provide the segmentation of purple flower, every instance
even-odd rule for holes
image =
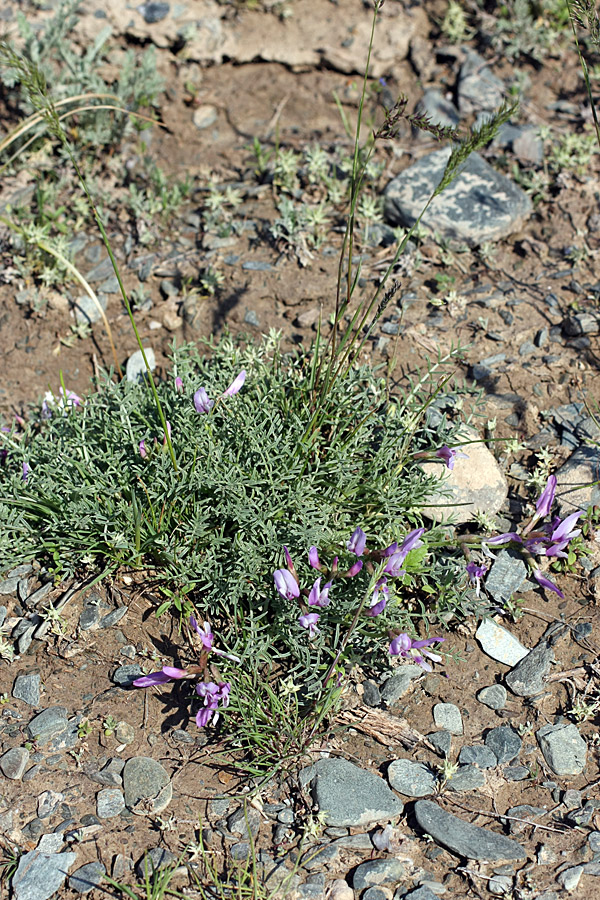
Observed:
[[[413,530],[406,536],[399,548],[394,551],[389,557],[383,572],[394,577],[398,577],[404,574],[403,564],[406,557],[410,551],[422,546],[423,542],[420,539],[425,530],[421,527]],[[391,547],[386,550],[391,550]]]
[[[533,572],[533,576],[540,586],[557,594],[559,597],[564,599],[564,595],[562,591],[549,579],[545,577],[539,568]]]
[[[386,558],[391,556],[398,550],[398,546],[397,542],[393,542],[393,543],[383,550],[380,552],[381,558]]]
[[[145,687],[165,683],[171,680],[178,679],[182,679],[190,677],[187,670],[173,667],[165,666],[160,671],[138,678],[133,681],[133,685],[139,687]]]
[[[201,630],[194,616],[190,614],[189,621],[191,626],[200,638],[203,649],[208,651],[212,650],[214,641],[214,635],[208,622],[204,622]]]
[[[346,572],[347,577],[353,577],[361,571],[363,567],[363,560],[359,559],[350,567],[347,573]]]
[[[209,398],[205,389],[201,387],[193,394],[193,401],[195,408],[198,413],[208,413],[214,404],[214,401]]]
[[[553,529],[551,533],[550,539],[553,543],[546,551],[547,556],[565,557],[568,555],[563,551],[572,538],[576,537],[581,533],[581,529],[574,529],[572,528],[583,513],[579,511],[567,516],[563,521],[553,522],[552,525]]]
[[[309,549],[309,563],[312,568],[319,570],[321,569],[321,566],[318,554],[318,548],[315,546],[311,546]]]
[[[322,590],[320,587],[321,577],[316,579],[308,597],[308,604],[311,606],[317,606],[324,609],[330,602],[329,593],[332,583],[331,581],[326,584]]]
[[[380,614],[385,608],[387,601],[389,598],[389,589],[387,586],[387,579],[383,576],[376,584],[371,600],[370,608],[367,612],[368,616],[374,617]],[[381,600],[379,598],[381,593]]]
[[[142,458],[146,458],[148,454],[147,455],[146,445],[144,440],[143,440],[139,442],[139,449],[140,455]]]
[[[289,600],[299,597],[300,593],[298,584],[296,580],[287,569],[279,569],[274,572],[274,580],[277,591],[285,598]]]
[[[555,475],[551,475],[548,479],[545,487],[542,493],[536,503],[536,509],[538,517],[544,517],[549,514],[554,498],[557,482]]]
[[[167,433],[170,440],[171,436],[171,426],[169,421],[166,421],[166,433],[163,432],[163,445],[166,445],[167,441]]]
[[[422,656],[426,656],[433,661],[438,662],[443,658],[435,654],[424,648],[428,647],[437,642],[446,640],[438,637],[434,637],[423,640],[412,640],[406,633],[402,633],[392,640],[389,646],[389,653],[393,656],[400,656],[403,658],[411,658],[426,671],[432,671],[432,667]]]
[[[476,596],[480,597],[480,579],[484,576],[487,571],[488,567],[486,563],[469,562],[466,566],[466,570],[469,576],[471,583],[476,586]]]
[[[294,569],[294,565],[287,547],[285,545],[283,549],[284,551],[284,555],[288,569],[292,570]]]
[[[183,381],[181,377],[177,376],[175,379],[175,386],[176,392],[180,393],[184,393],[184,388]]]
[[[320,616],[316,613],[309,613],[299,617],[298,621],[301,626],[309,631],[309,638],[314,637],[319,631],[317,626]]]
[[[60,405],[66,406],[69,405],[76,407],[80,407],[83,402],[81,398],[73,392],[67,389],[66,394],[61,385],[59,389],[59,393],[62,401]]]
[[[22,479],[25,483],[26,482],[29,476],[29,474],[31,470],[29,465],[25,460],[22,464]]]
[[[500,545],[514,541],[519,543],[523,543],[522,539],[518,533],[514,532],[504,533],[492,538],[486,540],[486,544],[490,544],[495,546]]]
[[[357,527],[351,536],[350,540],[347,544],[347,550],[359,557],[364,553],[367,538],[365,533],[361,528]]]
[[[229,703],[229,696],[231,689],[231,684],[223,682],[216,683],[212,682],[203,682],[196,685],[196,692],[204,701],[204,708],[197,713],[196,720],[197,727],[205,727],[213,718],[213,724],[216,724],[220,715],[218,710],[219,702],[225,709]]]
[[[443,460],[449,470],[453,470],[455,458],[468,458],[467,454],[455,449],[451,448],[444,444],[442,447],[435,451],[435,456]]]
[[[245,381],[246,377],[246,371],[242,370],[232,383],[224,392],[221,397],[230,397],[238,393],[242,387]]]

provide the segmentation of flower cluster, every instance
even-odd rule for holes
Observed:
[[[196,715],[196,725],[203,728],[211,721],[215,725],[220,717],[219,706],[226,708],[229,703],[229,696],[232,685],[228,682],[201,681],[195,687],[196,694],[203,700],[203,706]],[[200,666],[191,666],[187,669],[165,666],[159,671],[136,679],[133,683],[135,687],[146,687],[166,683],[172,680],[194,679],[206,670],[206,658]],[[204,622],[201,629],[192,614],[189,621],[191,626],[200,639],[201,648],[206,657],[211,651],[214,655],[225,657],[235,662],[240,662],[239,657],[214,648],[214,635],[208,622]]]
[[[76,408],[82,406],[83,400],[76,394],[69,390],[64,390],[62,386],[59,389],[59,394],[58,398],[50,391],[46,391],[41,407],[41,415],[42,419],[48,419],[52,417],[56,409],[61,410],[63,416],[67,415],[67,407]]]

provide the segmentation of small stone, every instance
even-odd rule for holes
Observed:
[[[128,382],[143,382],[147,372],[142,355],[142,351],[138,350],[129,357],[126,364],[126,378]],[[156,366],[156,360],[154,350],[149,347],[145,347],[144,350],[148,364],[151,370],[154,370]]]
[[[387,706],[391,706],[399,700],[408,690],[412,681],[423,674],[423,669],[417,665],[407,665],[401,667],[398,673],[393,675],[384,682],[381,688],[381,699]]]
[[[292,825],[294,823],[295,819],[294,811],[290,808],[286,807],[277,814],[277,818],[280,823],[288,825]]]
[[[265,261],[255,260],[250,260],[242,263],[242,269],[250,271],[269,271],[273,268],[271,264]]]
[[[78,855],[74,852],[57,852],[64,843],[63,836],[58,834],[43,835],[36,849],[21,855],[17,869],[12,880],[12,889],[14,900],[48,900],[60,890],[67,876],[69,868],[75,863]]]
[[[116,854],[112,863],[111,874],[114,881],[121,881],[129,876],[133,870],[134,866],[133,859],[122,854]]]
[[[462,115],[485,112],[489,113],[494,111],[501,105],[504,98],[505,90],[504,84],[489,68],[484,58],[474,51],[468,50],[460,71],[458,85],[458,105]]]
[[[343,759],[329,758],[321,760],[300,772],[301,783],[305,784],[312,783],[313,798],[325,815],[325,824],[329,826],[364,826],[391,819],[400,815],[403,810],[403,803],[390,789],[382,778]]]
[[[420,887],[403,895],[402,900],[438,900],[437,894],[432,891],[431,888],[425,885],[421,885]]]
[[[498,552],[495,560],[486,578],[485,585],[487,591],[500,603],[504,603],[520,590],[527,577],[527,568],[521,556],[516,552],[504,549]],[[513,648],[512,652],[517,654],[520,643],[513,638],[514,643],[510,642]]]
[[[297,316],[293,323],[296,327],[307,328],[311,327],[319,319],[320,311],[318,308],[314,307],[307,310]]]
[[[24,675],[19,675],[15,680],[12,692],[13,697],[20,700],[33,707],[39,706],[40,700],[40,695],[41,679],[39,673],[32,673]]]
[[[544,844],[540,844],[537,850],[536,859],[537,865],[554,865],[558,860],[556,853],[551,848]]]
[[[113,674],[112,679],[114,683],[122,687],[130,687],[136,679],[144,675],[144,673],[140,665],[136,663],[134,664],[126,664],[118,667]]]
[[[465,765],[475,765],[482,769],[487,769],[496,767],[497,761],[495,754],[490,748],[483,745],[473,745],[469,746],[463,746],[460,751],[458,759],[459,763]]]
[[[95,630],[99,627],[102,611],[99,606],[94,604],[85,606],[79,618],[79,626],[83,631]]]
[[[516,766],[505,767],[503,774],[507,781],[517,782],[525,780],[530,777],[531,773],[529,769],[525,766],[520,765]]]
[[[496,757],[499,765],[513,760],[520,753],[522,746],[522,740],[514,729],[509,726],[498,726],[488,732],[485,738],[485,745],[492,750]]]
[[[388,888],[373,886],[365,890],[361,896],[361,900],[392,900],[393,896],[393,891]]]
[[[567,869],[560,873],[556,879],[558,884],[569,893],[572,893],[578,886],[584,870],[582,866],[575,866]]]
[[[138,7],[144,18],[144,21],[148,24],[155,24],[164,19],[169,14],[170,8],[170,4],[161,0],[157,3],[156,0],[151,0]]]
[[[463,735],[463,724],[460,711],[456,705],[449,703],[437,703],[433,708],[433,715],[436,726],[445,729],[454,735]]]
[[[554,658],[553,650],[546,641],[540,641],[505,677],[505,683],[514,694],[525,697],[534,696],[542,692],[545,687],[544,679],[549,670]]]
[[[20,780],[22,777],[28,764],[30,755],[26,748],[18,747],[14,747],[3,754],[0,758],[0,769],[6,778],[13,780]]]
[[[77,297],[73,303],[76,322],[79,324],[93,324],[99,321],[102,317],[101,310],[106,313],[108,299],[105,293],[96,293],[97,303],[87,294],[82,294]]]
[[[363,693],[362,697],[364,704],[370,707],[376,707],[380,706],[382,700],[379,688],[375,682],[371,680],[368,680],[362,683]]]
[[[530,652],[506,629],[491,619],[485,619],[478,628],[475,636],[481,645],[483,652],[492,658],[508,666],[514,666]]]
[[[37,799],[37,814],[40,819],[50,818],[56,811],[60,803],[62,803],[64,799],[64,795],[59,792],[55,792],[51,790],[47,790],[39,795]]]
[[[587,746],[574,724],[562,724],[553,725],[549,724],[539,729],[536,733],[536,737],[545,760],[555,774],[560,775],[576,775],[582,772],[586,764]]]
[[[517,842],[495,832],[471,824],[447,812],[435,803],[427,800],[417,800],[414,807],[415,816],[419,827],[439,844],[457,854],[471,859],[494,861],[526,858],[527,854]]]
[[[250,851],[250,843],[245,841],[236,843],[230,846],[229,851],[232,859],[239,860],[244,860],[248,858]]]
[[[403,880],[406,875],[407,870],[406,863],[398,859],[392,857],[387,859],[377,859],[366,862],[359,865],[354,872],[353,879],[353,889],[361,891],[369,887],[387,883],[391,884],[395,884]]]
[[[175,740],[181,743],[194,744],[195,740],[193,736],[189,734],[184,730],[180,729],[176,729],[171,732],[171,737]]]
[[[136,734],[134,729],[131,725],[124,721],[119,721],[115,729],[115,736],[119,743],[128,745],[134,742]]]
[[[305,853],[302,859],[301,864],[305,869],[310,870],[334,865],[339,861],[340,849],[339,843],[335,842],[330,844],[326,844],[321,847],[311,848]]]
[[[100,886],[106,871],[104,866],[99,861],[94,861],[82,866],[73,873],[69,878],[69,887],[78,893],[85,894]]]
[[[458,111],[452,102],[445,97],[439,89],[435,88],[430,88],[424,91],[423,97],[417,103],[416,113],[422,115],[426,115],[432,124],[455,128],[459,123],[460,119]]]
[[[128,606],[121,606],[101,618],[99,625],[100,628],[107,628],[116,625],[126,614],[128,610]]]
[[[508,894],[512,888],[513,880],[510,876],[504,875],[494,875],[488,882],[487,887],[488,891],[493,894],[500,895]]]
[[[228,829],[235,834],[239,834],[246,837],[250,836],[255,839],[259,831],[261,819],[258,811],[250,807],[240,807],[228,817],[227,822]]]
[[[474,790],[483,786],[486,781],[484,773],[478,768],[472,765],[461,765],[458,769],[448,780],[447,785],[448,790],[458,792]]]
[[[434,747],[437,754],[444,758],[448,757],[451,747],[451,742],[452,736],[450,732],[446,730],[442,730],[438,732],[430,733],[427,737],[429,741]]]
[[[135,870],[139,877],[144,879],[148,876],[151,877],[154,872],[175,862],[177,858],[172,852],[165,848],[155,847],[146,852],[137,863]]]
[[[255,311],[253,310],[247,310],[244,317],[244,324],[250,325],[254,327],[260,327],[260,321]]]
[[[41,745],[47,744],[50,740],[65,730],[68,724],[67,719],[67,710],[63,707],[56,706],[47,708],[33,718],[30,722],[27,727],[28,736]]]
[[[399,759],[392,762],[388,767],[387,776],[391,786],[398,792],[410,797],[424,797],[434,793],[437,782],[436,774],[424,764],[407,759]]]
[[[597,473],[600,466],[600,448],[592,446],[584,446],[574,451],[556,473],[557,482],[556,497],[559,508],[559,515],[563,517],[578,510],[585,510],[588,506],[600,503],[600,486],[594,483],[598,480]]]
[[[195,109],[192,119],[194,126],[200,130],[208,128],[217,121],[218,111],[216,107],[209,104],[202,104]]]
[[[476,695],[478,700],[485,705],[494,710],[498,710],[503,709],[506,704],[507,696],[506,689],[501,685],[491,685],[480,690]]]
[[[123,779],[125,803],[128,809],[139,811],[149,814],[162,812],[168,805],[172,798],[172,786],[167,772],[161,764],[149,757],[133,757],[127,761],[123,770]]]

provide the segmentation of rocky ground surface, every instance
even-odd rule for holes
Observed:
[[[356,673],[342,713],[299,770],[255,792],[224,754],[220,736],[198,731],[177,702],[177,688],[139,691],[130,682],[151,668],[154,653],[172,660],[178,640],[175,628],[152,617],[153,600],[135,574],[91,592],[78,583],[55,587],[39,562],[4,574],[0,586],[0,627],[17,655],[0,666],[0,828],[6,861],[15,846],[22,853],[11,881],[15,900],[93,895],[104,874],[128,883],[154,868],[184,861],[171,884],[194,895],[188,867],[202,871],[201,839],[221,872],[255,855],[262,884],[312,900],[431,900],[435,897],[591,898],[597,896],[600,872],[598,596],[600,553],[593,533],[588,557],[576,574],[558,579],[566,598],[545,597],[526,580],[525,564],[507,550],[499,552],[482,588],[490,598],[490,617],[458,625],[447,637],[451,656],[430,675],[405,664],[378,681]],[[521,113],[470,165],[424,220],[426,229],[396,266],[402,289],[383,316],[368,348],[372,360],[396,355],[397,383],[454,343],[468,344],[462,373],[481,388],[485,404],[480,433],[486,438],[519,438],[517,454],[470,445],[468,466],[458,460],[450,479],[464,518],[484,507],[502,530],[513,530],[531,498],[526,482],[542,451],[550,453],[561,515],[596,501],[600,465],[596,419],[600,283],[594,271],[600,232],[596,162],[553,169],[552,147],[539,137],[540,126],[551,126],[558,136],[580,132],[589,118],[576,61],[568,51],[514,64],[476,42],[451,46],[438,31],[444,3],[409,9],[387,2],[386,38],[377,47],[373,73],[443,124],[470,123],[497,106],[518,81],[524,84]],[[369,14],[359,3],[342,17],[336,4],[294,1],[291,19],[214,4],[147,3],[137,8],[111,0],[86,4],[79,27],[82,46],[106,19],[120,48],[153,42],[169,88],[160,112],[170,131],[144,133],[151,155],[172,173],[192,178],[191,196],[155,242],[139,239],[150,226],[143,217],[114,226],[111,235],[128,290],[141,298],[135,317],[160,375],[170,345],[229,328],[256,336],[277,327],[290,342],[311,341],[319,318],[332,312],[340,233],[335,226],[319,249],[270,235],[277,214],[268,177],[257,180],[248,147],[254,137],[300,151],[312,142],[349,149],[332,96],[335,89],[350,119],[355,115],[360,67],[366,55]],[[74,289],[53,292],[39,305],[40,286],[11,271],[11,244],[2,236],[0,407],[7,414],[21,413],[63,374],[70,387],[84,394],[95,368],[112,361],[98,312]],[[371,291],[393,256],[394,226],[410,224],[442,169],[446,152],[407,127],[394,145],[381,150],[383,220],[362,231],[357,251],[362,260],[360,292]],[[105,250],[91,229],[76,234],[78,263],[106,310],[128,378],[140,367]],[[206,227],[207,183],[241,192],[226,238]],[[215,296],[188,287],[209,264],[224,275]],[[0,206],[32,195],[31,185],[6,177]],[[148,163],[134,144],[121,150],[132,172]],[[181,55],[180,28],[199,21],[205,22]],[[66,340],[72,324],[92,326],[80,341]],[[454,413],[452,396],[437,403],[437,414]]]

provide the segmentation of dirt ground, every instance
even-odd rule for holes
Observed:
[[[102,6],[115,26],[115,50],[154,43],[167,90],[158,103],[164,128],[153,127],[145,136],[151,158],[171,177],[191,179],[191,194],[150,249],[128,241],[130,222],[113,222],[111,234],[128,291],[141,285],[131,261],[152,252],[151,272],[143,283],[152,306],[135,314],[144,345],[155,349],[160,376],[172,346],[229,330],[257,336],[275,327],[292,343],[311,340],[318,311],[325,321],[334,310],[337,255],[315,251],[307,266],[263,235],[277,214],[269,186],[252,179],[251,141],[300,150],[312,142],[351,149],[333,96],[336,92],[351,123],[355,119],[362,59],[359,41],[354,58],[330,53],[284,58],[287,46],[261,54],[247,48],[257,35],[248,24],[246,44],[239,36],[251,16],[260,17],[258,35],[285,26],[275,12],[228,9],[221,26],[239,42],[198,60],[182,55],[168,25],[147,26],[132,8],[135,27],[128,29],[119,4],[90,2],[81,26],[84,37],[93,13]],[[368,353],[376,361],[395,351],[398,384],[426,359],[459,342],[467,348],[458,376],[472,377],[472,365],[499,352],[507,356],[483,386],[487,420],[497,419],[496,438],[517,437],[528,445],[516,459],[531,469],[548,408],[583,400],[593,409],[600,399],[599,335],[577,342],[560,328],[567,315],[598,308],[598,159],[583,172],[565,171],[553,177],[523,230],[496,243],[489,251],[448,252],[429,235],[419,243],[419,262],[400,271],[401,293],[411,295],[401,308],[401,332],[386,343],[377,332]],[[116,687],[110,679],[127,646],[142,663],[155,650],[170,657],[181,643],[171,622],[153,618],[153,598],[136,582],[102,586],[99,593],[108,610],[124,603],[129,610],[116,629],[84,632],[78,627],[82,597],[66,607],[64,632],[38,643],[14,665],[0,664],[0,693],[10,695],[16,675],[39,670],[44,688],[41,705],[66,706],[70,715],[88,719],[93,729],[70,753],[44,757],[39,773],[27,782],[3,780],[0,790],[0,823],[25,852],[38,840],[21,829],[36,816],[36,797],[48,787],[63,794],[63,805],[46,823],[46,830],[96,812],[94,795],[101,787],[86,776],[114,756],[150,755],[164,764],[171,777],[175,796],[162,820],[133,814],[108,820],[77,844],[77,866],[99,858],[108,871],[117,852],[138,860],[146,848],[162,846],[179,855],[198,835],[198,816],[213,825],[206,801],[227,795],[234,810],[248,787],[223,754],[223,744],[196,730],[170,691],[138,691]],[[461,662],[449,662],[421,680],[392,711],[422,735],[433,731],[432,704],[442,701],[459,705],[466,729],[457,746],[479,740],[485,729],[508,721],[523,734],[525,760],[532,772],[526,782],[510,782],[493,773],[479,793],[444,795],[446,809],[467,820],[496,828],[501,813],[521,803],[547,807],[548,814],[516,835],[531,855],[517,879],[514,898],[535,898],[546,888],[555,890],[559,866],[591,859],[585,840],[590,827],[600,829],[600,811],[586,829],[564,826],[560,800],[552,800],[548,780],[598,799],[598,714],[578,726],[589,747],[585,773],[562,780],[544,768],[532,732],[570,709],[572,696],[584,690],[598,652],[599,619],[596,594],[591,581],[577,576],[560,580],[567,600],[531,592],[523,596],[528,615],[506,625],[528,648],[534,645],[553,620],[592,623],[592,635],[581,644],[567,637],[557,644],[553,681],[534,703],[514,698],[497,714],[475,701],[476,690],[497,680],[507,669],[484,655],[473,639],[476,623],[466,622],[448,637]],[[71,304],[55,290],[41,310],[15,301],[19,291],[40,289],[12,268],[9,235],[2,232],[0,286],[0,409],[5,416],[21,415],[63,376],[68,387],[84,395],[95,372],[113,362],[101,321],[84,338],[65,343],[74,320]],[[589,117],[575,52],[558,50],[539,63],[524,57],[514,63],[478,45],[498,77],[511,84],[517,72],[528,77],[520,121],[550,128],[560,135],[580,130]],[[428,85],[452,91],[465,48],[449,45],[438,27],[447,5],[427,2],[419,6],[410,52],[376,60],[376,70],[393,94],[404,91],[414,105]],[[381,773],[403,748],[360,721],[367,713],[356,685],[347,697],[350,719],[336,721],[317,746]],[[419,837],[402,821],[399,855],[407,855],[457,897],[486,897],[489,870],[474,863],[459,872],[455,858]],[[244,195],[241,215],[254,224],[227,247],[208,249],[199,223],[208,182],[239,185]],[[395,144],[377,152],[384,165],[380,185],[432,149],[434,143],[406,129]],[[198,291],[193,311],[183,315],[181,294],[166,297],[162,280],[195,284],[208,261],[225,275],[214,296]],[[109,294],[107,312],[122,366],[137,346],[117,293]],[[31,710],[9,699],[3,713],[3,750],[19,745]],[[314,6],[324,45],[333,20],[351,30],[356,5],[343,1]],[[299,821],[311,808],[291,779],[272,783],[260,794],[263,803],[291,800]],[[363,291],[370,291],[393,254],[387,248],[363,246]],[[279,855],[295,847],[294,831],[274,849],[270,822],[264,818],[257,847]],[[0,188],[1,206],[27,185],[27,177],[8,174]],[[103,726],[109,718],[132,725],[133,741],[123,744]],[[115,149],[133,170],[146,164],[137,142]],[[519,348],[547,329],[551,339],[539,353],[519,355]],[[348,852],[327,876],[343,877],[364,858]],[[204,105],[216,109],[214,124],[199,130],[192,117]],[[482,155],[510,172],[511,152],[488,148]],[[596,897],[595,878],[585,876],[572,897]],[[214,829],[211,851],[223,866],[227,846]],[[439,757],[419,744],[410,757],[437,765]],[[242,269],[223,261],[229,255],[269,267]],[[555,856],[548,866],[534,863],[540,842]],[[572,451],[554,442],[556,468]],[[17,124],[0,96],[5,130]],[[331,230],[325,245],[339,249],[340,230]],[[523,497],[523,483],[512,479],[511,494]],[[456,292],[450,302],[437,305],[450,289]],[[90,235],[85,253],[101,242]],[[32,6],[24,11],[33,19],[41,13]],[[183,728],[191,742],[173,735]],[[11,827],[1,817],[12,810]],[[76,896],[66,886],[60,896]]]

